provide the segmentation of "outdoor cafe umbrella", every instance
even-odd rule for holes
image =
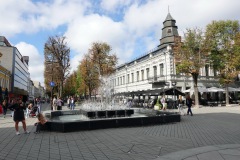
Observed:
[[[236,92],[240,91],[240,89],[238,88],[228,87],[228,91],[231,92]]]
[[[198,92],[207,92],[208,90],[206,88],[202,87],[198,87]],[[194,88],[191,88],[187,90],[182,91],[186,93],[187,92],[194,92]]]
[[[214,87],[209,87],[211,88],[207,88],[207,92],[224,92],[225,90],[220,88]]]

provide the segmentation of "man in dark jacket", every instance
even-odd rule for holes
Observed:
[[[186,102],[187,107],[188,107],[187,114],[188,116],[190,111],[191,116],[193,116],[192,112],[191,107],[193,103],[193,102],[189,95],[187,95]]]

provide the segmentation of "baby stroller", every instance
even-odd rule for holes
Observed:
[[[36,117],[38,109],[37,105],[36,107],[35,105],[30,112],[29,115],[29,117]]]

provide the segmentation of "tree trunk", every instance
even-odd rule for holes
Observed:
[[[194,83],[194,89],[195,101],[194,99],[195,103],[195,107],[198,108],[199,108],[199,102],[198,89],[197,85],[198,79],[198,75],[200,74],[196,73],[192,73],[192,75]]]
[[[225,86],[226,94],[226,106],[229,106],[229,96],[228,85]]]

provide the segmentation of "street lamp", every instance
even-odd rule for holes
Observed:
[[[176,106],[176,100],[175,91],[175,87],[177,83],[178,82],[173,81],[172,84],[172,85],[174,89],[173,88],[174,96],[174,109]]]

